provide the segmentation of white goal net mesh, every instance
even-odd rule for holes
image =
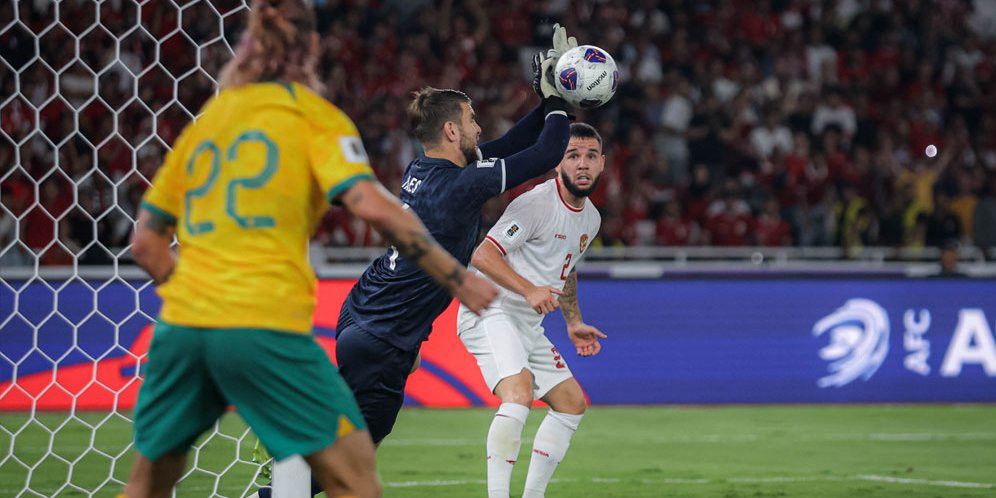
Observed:
[[[0,2],[0,320],[0,496],[113,496],[121,490],[133,461],[131,418],[158,301],[150,282],[130,268],[127,240],[132,228],[136,206],[169,145],[216,88],[214,77],[232,52],[233,43],[244,24],[247,3],[240,0],[191,1],[175,0],[15,0]],[[251,493],[261,468],[250,456],[255,438],[235,415],[228,415],[194,447],[178,494],[189,496],[244,496]]]

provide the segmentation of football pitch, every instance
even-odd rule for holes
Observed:
[[[586,416],[548,491],[548,497],[990,497],[996,495],[996,405],[808,405],[804,406],[667,407],[593,407]],[[493,412],[485,409],[461,410],[404,409],[395,430],[379,450],[379,466],[387,497],[485,497],[484,440]],[[0,414],[0,444],[14,452],[0,457],[0,496],[16,496],[24,485],[25,471],[11,456],[32,465],[41,460],[30,485],[39,495],[50,496],[67,480],[67,465],[44,456],[51,438],[43,427],[57,429],[52,450],[69,460],[85,455],[76,466],[71,482],[82,489],[100,489],[98,496],[113,496],[119,487],[105,483],[109,459],[88,451],[92,430],[75,420],[63,426],[65,413],[37,414],[38,424],[28,424],[12,446],[10,433],[19,430],[28,418],[25,414]],[[245,430],[237,416],[228,414],[222,423],[222,433],[233,437],[216,436],[197,457],[197,467],[225,475],[219,479],[201,471],[179,486],[178,497],[210,497],[216,487],[220,495],[241,497],[256,468],[248,463],[230,465],[236,454],[246,460],[255,438],[235,439]],[[130,426],[114,415],[99,429],[94,445],[110,455],[122,451],[130,437]],[[533,435],[545,412],[534,409],[526,426],[520,460],[513,477],[513,496],[521,494]],[[131,465],[130,454],[117,463],[112,473],[122,480]],[[80,414],[89,425],[109,416],[105,413]],[[67,487],[58,496],[84,496],[80,492]]]

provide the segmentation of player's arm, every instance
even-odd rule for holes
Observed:
[[[506,157],[516,153],[535,143],[544,126],[545,107],[542,103],[522,118],[502,136],[494,140],[480,145],[482,156],[486,158],[493,157]]]
[[[565,321],[569,338],[575,346],[579,356],[592,356],[598,354],[601,348],[598,338],[605,339],[607,336],[595,327],[584,323],[581,314],[578,303],[577,286],[578,282],[576,268],[567,276],[563,292],[560,298],[560,309]]]
[[[562,160],[569,138],[569,121],[564,111],[557,110],[547,113],[542,131],[536,143],[519,152],[504,159],[492,159],[475,162],[462,169],[454,182],[452,202],[459,206],[479,205],[510,188],[521,184],[554,168]]]
[[[482,157],[506,157],[516,153],[535,143],[544,126],[545,117],[552,111],[557,109],[567,111],[567,106],[559,97],[552,83],[552,68],[563,53],[577,45],[577,39],[568,36],[565,28],[555,23],[551,43],[552,49],[536,55],[533,62],[533,88],[542,100],[541,105],[521,119],[504,135],[497,140],[480,145]],[[559,102],[552,102],[547,97],[555,97]]]
[[[542,106],[519,122],[515,128],[495,143],[485,144],[480,151],[483,157],[501,157],[505,159],[493,159],[478,162],[476,167],[466,166],[458,177],[455,191],[461,197],[452,199],[462,205],[482,203],[508,189],[517,186],[554,168],[562,159],[568,143],[570,119],[568,115],[569,106],[556,92],[551,82],[553,57],[543,58],[539,53],[534,60],[534,87],[543,100]],[[533,142],[532,135],[538,122],[542,124],[538,136]],[[500,153],[514,151],[511,155]]]
[[[144,205],[139,212],[136,227],[131,238],[131,252],[136,263],[149,274],[155,284],[160,285],[166,282],[173,273],[177,260],[176,253],[170,248],[176,229],[176,219],[166,213],[156,212]]]
[[[549,313],[560,306],[556,296],[561,295],[561,291],[550,286],[536,286],[516,272],[505,260],[505,256],[497,242],[489,237],[484,240],[475,251],[472,257],[472,265],[501,286],[524,297],[529,305],[539,314]]]
[[[569,139],[569,131],[570,121],[566,112],[567,103],[560,99],[555,97],[546,100],[553,103],[546,114],[543,128],[536,142],[532,145],[504,159],[506,175],[506,189],[515,187],[556,167],[563,158]]]
[[[343,205],[354,215],[368,223],[376,230],[408,260],[415,263],[438,283],[472,311],[478,313],[487,307],[497,295],[497,290],[492,284],[468,271],[435,241],[421,222],[410,210],[403,209],[401,203],[378,183],[373,181],[358,181],[340,196]]]
[[[176,233],[178,214],[182,212],[183,171],[181,165],[187,159],[187,143],[194,127],[188,126],[182,132],[173,145],[153,179],[150,188],[146,191],[140,204],[135,227],[131,237],[131,251],[136,264],[146,271],[156,285],[164,284],[171,276],[177,263],[177,254],[170,248]]]

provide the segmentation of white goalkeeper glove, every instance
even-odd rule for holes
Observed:
[[[571,49],[577,47],[578,45],[576,38],[572,36],[570,37],[567,36],[566,28],[558,23],[554,25],[552,40],[552,49],[548,50],[547,57],[554,59],[554,63],[565,53]]]
[[[565,28],[558,23],[554,25],[552,40],[552,48],[546,51],[545,57],[541,51],[534,56],[533,65],[534,76],[533,83],[534,89],[539,96],[544,99],[551,97],[561,97],[555,86],[554,68],[561,55],[578,45],[575,36],[568,37]]]

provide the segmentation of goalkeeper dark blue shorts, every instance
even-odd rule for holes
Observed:
[[[407,380],[418,358],[418,352],[411,352],[402,350],[365,331],[350,320],[348,316],[342,316],[337,331],[336,357],[340,372],[353,393],[365,419],[374,443],[378,443],[391,432],[404,402],[404,391]]]
[[[255,433],[271,455],[279,460],[295,454],[308,455],[329,446],[338,438],[357,430],[365,429],[366,425],[350,390],[312,335],[256,329],[213,329],[178,326],[161,322],[156,326],[145,368],[145,380],[140,390],[135,415],[134,433],[136,450],[153,461],[167,453],[185,452],[201,434],[210,428],[229,406],[233,406]]]

